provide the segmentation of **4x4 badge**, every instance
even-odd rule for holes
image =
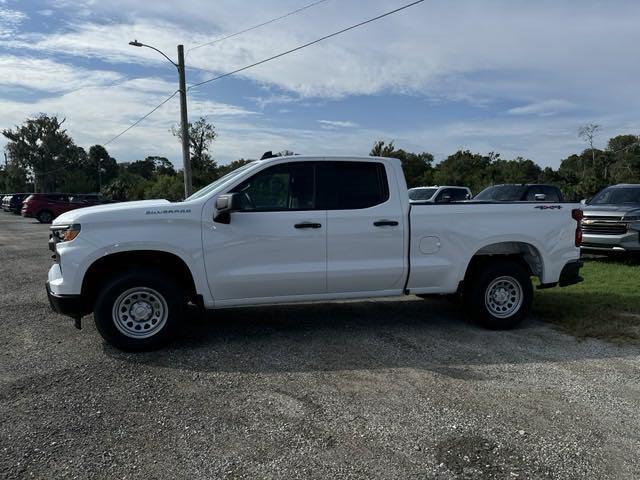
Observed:
[[[555,209],[562,209],[562,206],[560,205],[537,205],[539,206],[535,206],[534,208],[542,210]]]

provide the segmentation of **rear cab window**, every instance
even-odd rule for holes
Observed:
[[[318,201],[319,208],[329,210],[348,210],[369,208],[386,202],[389,198],[389,188],[385,166],[380,162],[365,162],[331,161],[329,162],[318,162]]]

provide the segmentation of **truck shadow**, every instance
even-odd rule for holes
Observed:
[[[181,326],[176,341],[160,351],[132,354],[124,353],[105,345],[105,352],[116,359],[133,363],[206,372],[272,373],[283,372],[370,370],[408,367],[430,370],[452,377],[467,379],[474,378],[481,379],[482,375],[469,369],[468,366],[519,363],[560,362],[588,358],[620,357],[638,355],[638,347],[621,347],[597,341],[578,342],[575,338],[563,334],[536,320],[528,320],[519,328],[509,331],[488,331],[468,322],[460,308],[444,300],[422,300],[408,296],[407,300],[387,300],[293,305],[223,310],[201,315],[194,311],[188,321]]]

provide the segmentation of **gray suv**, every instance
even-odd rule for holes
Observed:
[[[582,248],[586,250],[592,250],[614,252],[635,251],[640,252],[640,184],[620,184],[605,188],[588,201],[583,201],[582,238]]]

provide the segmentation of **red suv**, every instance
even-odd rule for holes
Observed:
[[[38,194],[32,194],[24,201],[21,212],[22,216],[27,217],[35,218],[42,223],[49,223],[55,218],[65,212],[75,209],[89,206],[104,203],[100,196],[96,195],[73,195],[62,193],[40,193]]]

